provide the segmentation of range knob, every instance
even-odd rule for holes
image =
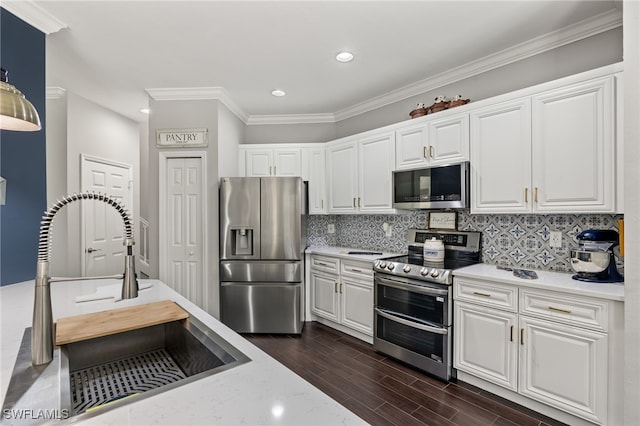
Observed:
[[[403,268],[403,270],[406,274],[407,273],[411,272],[411,268],[410,265],[405,265]]]
[[[381,269],[383,269],[387,266],[385,261],[380,261],[378,265]]]
[[[429,272],[429,269],[427,268],[423,268],[420,270],[420,274],[423,276],[427,276]]]
[[[395,267],[395,265],[391,262],[387,265],[387,269],[390,271],[392,271]]]
[[[435,278],[439,276],[439,271],[437,269],[433,269],[430,275],[431,275],[431,277]]]

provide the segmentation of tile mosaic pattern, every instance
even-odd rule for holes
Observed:
[[[458,229],[468,231],[482,231],[482,261],[491,264],[501,264],[532,269],[565,272],[573,272],[569,262],[570,250],[578,247],[575,236],[585,229],[617,229],[618,219],[622,219],[623,215],[595,214],[514,215],[471,215],[468,210],[458,210]],[[401,253],[406,251],[406,231],[410,228],[427,228],[428,211],[417,210],[404,212],[394,215],[311,215],[308,219],[308,244],[316,246],[339,246]],[[562,248],[550,248],[549,243],[551,231],[562,231]],[[387,237],[383,229],[383,223],[390,224],[393,236]],[[328,224],[334,224],[336,233],[328,234]],[[622,269],[622,263],[618,262],[618,266]]]

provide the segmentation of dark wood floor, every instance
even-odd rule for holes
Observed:
[[[559,422],[464,383],[445,383],[374,351],[371,345],[316,322],[307,322],[301,336],[248,334],[244,337],[372,425],[465,425],[562,425]]]

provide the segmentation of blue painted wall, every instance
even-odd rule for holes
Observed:
[[[45,35],[4,9],[0,9],[0,59],[2,67],[8,70],[9,83],[13,85],[29,99],[38,111],[43,126],[42,130],[35,132],[20,132],[0,130],[0,175],[7,179],[6,205],[0,207],[0,285],[5,285],[35,278],[39,227],[40,220],[46,207],[46,143],[44,126],[45,120],[46,91],[45,80]]]

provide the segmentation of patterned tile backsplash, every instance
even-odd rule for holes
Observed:
[[[491,264],[501,264],[532,269],[565,272],[573,272],[569,262],[570,250],[578,246],[575,236],[585,229],[618,229],[618,219],[622,219],[623,215],[598,214],[509,215],[471,215],[468,210],[458,210],[458,230],[482,232],[482,261]],[[406,251],[406,231],[410,228],[427,228],[428,212],[423,210],[415,210],[393,215],[309,215],[307,222],[308,245],[317,246],[337,246],[402,253]],[[551,248],[549,244],[551,231],[562,231],[562,248]],[[385,222],[391,227],[392,235],[387,237],[383,228]],[[328,224],[335,225],[335,233],[328,234]],[[620,269],[622,264],[618,262]]]

